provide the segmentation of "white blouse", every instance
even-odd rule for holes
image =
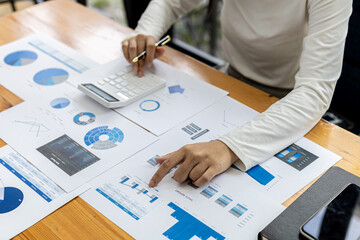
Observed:
[[[345,40],[348,27],[348,21],[352,11],[352,0],[224,0],[221,17],[223,54],[227,61],[239,72],[246,77],[265,85],[282,88],[293,89],[289,94],[271,106],[267,110],[251,121],[239,128],[219,138],[223,142],[240,158],[234,165],[245,171],[266,160],[303,136],[317,123],[328,108],[330,104],[336,84],[341,72]],[[177,19],[198,5],[203,0],[152,0],[141,18],[135,31],[139,33],[153,35],[156,39],[160,38]]]

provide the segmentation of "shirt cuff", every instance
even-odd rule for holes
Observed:
[[[229,147],[229,149],[233,151],[238,158],[239,159],[235,162],[233,164],[242,171],[244,171],[244,172],[250,169],[252,166],[251,162],[245,157],[243,153],[239,151],[239,150],[230,138],[225,135],[225,136],[220,137],[218,140],[222,142]]]

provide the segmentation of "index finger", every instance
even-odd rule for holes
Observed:
[[[124,40],[126,41],[122,42],[122,48],[124,56],[129,63],[130,63],[130,58],[129,51],[128,47],[129,49],[129,42],[128,40]]]
[[[155,51],[156,47],[155,46],[156,42],[155,42],[154,38],[150,37],[148,37],[146,43],[146,48],[147,54],[145,60],[145,65],[148,67],[150,67],[154,59],[155,55]]]
[[[159,168],[153,176],[151,180],[150,179],[149,187],[155,187],[170,171],[172,169],[176,166],[181,162],[182,162],[184,158],[184,153],[183,155],[182,151],[178,150],[172,154],[169,154],[167,159],[161,163],[160,167]]]

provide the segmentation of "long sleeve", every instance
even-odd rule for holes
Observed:
[[[307,31],[303,40],[299,70],[295,76],[295,85],[293,90],[285,97],[272,105],[264,112],[250,122],[220,138],[240,159],[234,164],[244,171],[266,160],[278,152],[299,139],[312,129],[329,107],[336,84],[341,72],[345,39],[347,34],[348,22],[352,9],[352,0],[307,0],[307,6],[308,18]]]
[[[141,17],[135,30],[135,34],[141,33],[148,35],[154,35],[155,39],[159,39],[170,27],[177,19],[194,8],[203,1],[201,0],[152,0],[146,10]]]

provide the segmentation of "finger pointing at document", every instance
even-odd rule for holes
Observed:
[[[183,147],[176,151],[161,157],[157,157],[156,160],[161,165],[150,181],[149,187],[156,187],[162,179],[168,174],[170,170],[180,164],[177,170],[175,171],[173,179],[178,182],[181,183],[190,178],[193,184],[197,186],[201,186],[208,182],[217,175],[227,170],[238,158],[224,143],[218,140],[210,142],[190,144]]]

